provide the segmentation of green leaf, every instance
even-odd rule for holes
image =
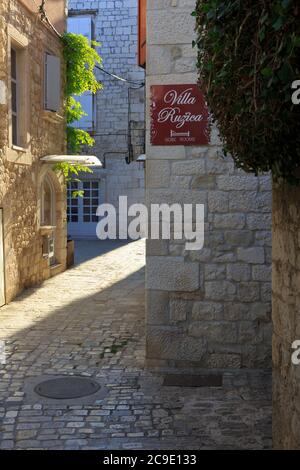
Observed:
[[[273,71],[272,68],[268,67],[266,67],[261,70],[261,74],[266,77],[271,77],[273,75]]]
[[[284,23],[283,17],[279,16],[281,17],[278,17],[276,21],[272,24],[273,29],[276,31],[280,30]]]
[[[282,82],[288,82],[292,81],[293,75],[293,71],[289,63],[285,62],[277,74],[279,78]]]

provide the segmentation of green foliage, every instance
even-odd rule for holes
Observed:
[[[63,48],[63,52],[66,65],[65,108],[67,127],[67,134],[68,152],[71,154],[77,154],[81,152],[83,146],[93,146],[94,140],[89,133],[81,129],[71,126],[75,121],[79,121],[85,115],[80,102],[75,99],[74,96],[79,96],[88,91],[95,93],[103,87],[97,80],[94,74],[94,68],[97,63],[101,65],[101,59],[97,52],[93,47],[100,45],[95,42],[89,43],[88,39],[82,35],[78,35],[70,33],[66,33],[62,36]],[[76,177],[81,172],[93,173],[91,169],[83,165],[75,164],[65,162],[55,165],[54,169],[63,173],[67,183],[71,181],[80,181]],[[83,196],[83,191],[73,191],[73,197],[79,196]]]
[[[258,173],[271,170],[275,178],[282,177],[291,183],[299,182],[300,156],[300,106],[293,105],[291,85],[294,80],[300,79],[300,6],[298,0],[198,0],[193,14],[196,18],[197,38],[195,45],[198,49],[198,64],[200,79],[200,85],[207,96],[207,100],[223,139],[225,151],[230,152],[239,167],[247,171]]]
[[[93,173],[91,169],[88,167],[84,165],[78,164],[72,164],[65,162],[61,162],[63,163],[57,163],[52,170],[62,172],[64,176],[66,184],[70,183],[72,181],[80,181],[78,177],[79,173],[83,172],[88,173]],[[84,193],[84,191],[79,190],[77,191],[73,191],[72,193],[72,197],[79,197],[77,196],[83,197]]]
[[[76,128],[68,125],[67,129],[67,133],[68,147],[71,154],[76,154],[80,153],[83,145],[92,146],[93,146],[94,142],[94,140],[89,134],[89,133],[81,129]]]
[[[79,35],[71,33],[65,33],[62,38],[64,48],[63,52],[65,61],[67,65],[66,76],[66,96],[79,95],[88,90],[95,93],[102,87],[96,78],[93,71],[96,64],[101,64],[102,62],[100,57],[97,52],[92,46],[99,46],[99,43],[94,41],[90,44],[87,38],[82,35]]]
[[[94,141],[88,133],[80,129],[69,126],[74,122],[80,120],[81,117],[85,115],[80,103],[73,96],[79,96],[88,91],[95,93],[102,88],[102,85],[99,83],[94,74],[94,68],[97,63],[102,64],[101,59],[97,52],[93,47],[100,45],[95,42],[89,43],[88,39],[82,35],[78,35],[71,33],[65,33],[62,37],[62,41],[64,46],[63,51],[66,67],[66,84],[65,88],[66,102],[66,118],[68,126],[67,131],[68,147],[69,153],[79,153],[83,145],[93,146]]]

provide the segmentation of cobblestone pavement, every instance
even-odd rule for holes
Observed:
[[[271,382],[268,372],[246,371],[225,373],[223,389],[163,387],[163,373],[146,369],[144,363],[144,242],[139,241],[127,244],[92,242],[78,242],[80,263],[70,270],[44,283],[41,287],[27,290],[13,302],[0,310],[0,339],[6,340],[7,364],[0,366],[0,443],[2,449],[133,449],[222,449],[271,448]],[[76,404],[40,399],[28,390],[30,380],[47,375],[72,375],[90,376],[106,386],[107,396],[88,402],[77,400]]]

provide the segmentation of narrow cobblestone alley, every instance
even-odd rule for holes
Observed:
[[[268,373],[251,371],[225,372],[223,388],[183,388],[162,386],[163,374],[144,368],[144,241],[126,243],[77,242],[78,252],[77,263],[74,268],[47,281],[40,287],[27,290],[13,302],[0,310],[0,338],[6,342],[7,358],[6,365],[1,366],[0,401],[1,437],[1,449],[140,449],[238,449],[271,447],[271,381]],[[78,399],[71,403],[61,400],[38,398],[32,391],[32,385],[40,377],[71,374],[92,377],[102,385],[103,395],[99,398]]]

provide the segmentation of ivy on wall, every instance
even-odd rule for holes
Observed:
[[[81,153],[83,145],[93,146],[94,140],[89,133],[79,128],[72,126],[75,121],[79,121],[86,114],[83,110],[81,104],[75,97],[79,96],[88,91],[95,93],[102,88],[101,82],[100,84],[94,74],[94,69],[96,64],[102,64],[101,59],[94,47],[100,45],[92,40],[91,44],[85,36],[71,33],[65,33],[61,38],[63,45],[63,53],[66,65],[65,108],[67,127],[67,137],[68,153],[75,154]],[[89,167],[79,164],[72,164],[65,162],[55,165],[54,169],[63,173],[66,182],[75,181],[79,181],[78,175],[82,172],[93,173]],[[79,196],[83,196],[83,191],[73,191],[73,197]]]
[[[224,150],[232,155],[237,165],[247,171],[257,173],[271,170],[275,178],[284,178],[291,183],[299,183],[300,173],[300,107],[293,104],[291,100],[292,92],[291,86],[293,81],[300,78],[300,5],[298,0],[197,0],[195,10],[197,38],[194,44],[198,49],[198,65],[201,89],[206,93],[209,106],[220,132],[224,145]]]
[[[101,65],[101,59],[97,52],[92,46],[100,45],[95,42],[90,43],[85,36],[71,33],[66,33],[62,36],[63,48],[63,52],[66,65],[66,84],[65,88],[66,102],[66,118],[68,126],[67,128],[68,148],[71,153],[78,153],[84,145],[92,146],[95,142],[87,132],[76,128],[70,125],[85,115],[80,102],[76,100],[75,96],[79,96],[88,91],[95,93],[102,88],[101,82],[99,83],[94,74],[94,68],[97,63]]]

